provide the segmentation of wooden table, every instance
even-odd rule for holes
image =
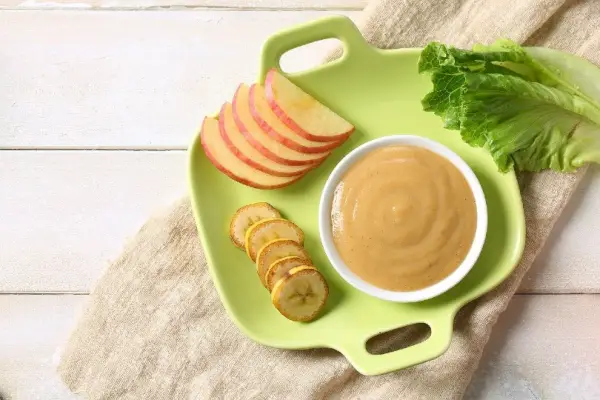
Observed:
[[[93,283],[150,214],[185,194],[185,149],[205,113],[216,111],[223,100],[230,98],[239,81],[252,81],[257,74],[259,47],[269,34],[283,27],[337,12],[357,19],[365,0],[178,0],[91,0],[84,4],[80,1],[0,0],[0,273],[0,393],[7,399],[74,399],[54,373],[60,350]],[[600,399],[600,169],[592,168],[559,222],[559,226],[494,331],[484,359],[469,390],[467,399]],[[290,54],[285,64],[299,69],[318,63],[325,47]]]

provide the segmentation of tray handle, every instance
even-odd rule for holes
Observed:
[[[409,347],[384,354],[378,355],[369,353],[366,349],[366,342],[368,338],[359,343],[355,342],[348,342],[338,348],[355,368],[356,370],[364,375],[377,375],[391,372],[416,365],[433,359],[444,353],[450,345],[452,334],[454,317],[454,313],[437,314],[437,316],[423,321],[431,328],[431,335],[424,341]],[[396,329],[414,324],[412,323],[406,323],[395,328]]]
[[[342,58],[336,61],[340,61],[369,49],[369,46],[356,26],[349,18],[341,15],[335,15],[314,20],[306,23],[295,25],[290,28],[282,30],[268,38],[263,44],[261,60],[261,68],[259,74],[259,82],[264,82],[264,79],[269,69],[274,68],[281,70],[280,65],[280,59],[283,54],[295,48],[303,46],[320,40],[334,38],[340,40],[344,46]]]

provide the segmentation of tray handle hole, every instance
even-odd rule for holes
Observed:
[[[323,65],[330,54],[338,58],[343,54],[343,46],[340,40],[334,38],[330,38],[317,41],[289,50],[282,55],[279,62],[282,71],[289,74],[293,74]]]
[[[378,334],[372,337],[367,341],[366,346],[367,351],[371,354],[380,355],[393,352],[402,349],[407,348],[425,341],[431,336],[431,329],[426,323],[416,323],[398,328]]]

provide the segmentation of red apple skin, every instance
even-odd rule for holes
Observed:
[[[296,178],[290,178],[290,181],[284,183],[280,185],[272,186],[264,186],[240,177],[236,175],[223,166],[216,158],[211,152],[209,147],[206,142],[206,138],[204,134],[204,127],[206,122],[205,118],[201,131],[200,136],[201,145],[208,160],[221,172],[233,180],[244,185],[254,188],[264,190],[272,190],[281,188],[286,187],[294,183],[303,177],[305,175],[302,175]]]
[[[286,113],[277,103],[275,97],[272,86],[275,73],[277,73],[276,69],[271,69],[267,74],[265,80],[265,95],[270,106],[273,111],[283,123],[299,135],[309,140],[320,142],[343,141],[347,139],[353,132],[354,128],[347,132],[339,135],[331,136],[323,136],[311,134],[312,133],[306,131],[302,128],[290,117]]]
[[[242,85],[240,85],[234,96],[232,103],[233,105],[233,113],[236,124],[239,130],[253,147],[259,151],[266,157],[274,161],[285,165],[298,166],[316,166],[323,162],[327,158],[328,154],[319,159],[309,160],[292,160],[281,157],[271,151],[262,145],[245,126],[239,117],[236,111],[239,106],[239,99],[238,94]]]
[[[329,141],[328,143],[312,147],[308,147],[300,144],[293,140],[285,137],[270,126],[268,122],[263,119],[259,112],[255,103],[255,91],[263,89],[255,84],[254,84],[250,87],[249,104],[251,113],[254,119],[261,129],[274,139],[285,146],[293,150],[304,153],[321,153],[331,151],[340,146],[349,135],[343,138],[343,140]],[[274,113],[276,118],[282,119],[275,113]],[[296,133],[296,130],[290,128],[290,129]]]
[[[229,150],[239,159],[249,166],[263,172],[274,176],[287,177],[296,177],[305,174],[309,170],[313,168],[309,165],[306,169],[295,172],[287,172],[277,171],[264,166],[255,161],[251,158],[247,156],[237,148],[230,138],[224,123],[225,119],[224,114],[225,104],[219,114],[219,130],[222,138]]]

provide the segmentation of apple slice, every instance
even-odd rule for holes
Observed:
[[[353,132],[354,126],[294,84],[276,70],[272,69],[266,74],[265,87],[265,92],[269,105],[282,122],[295,132],[309,140],[324,142],[344,140]]]
[[[264,132],[274,139],[291,149],[305,153],[317,153],[330,151],[342,144],[345,139],[326,143],[309,140],[298,134],[281,121],[271,108],[266,98],[263,86],[254,84],[250,88],[249,99],[250,111],[256,122]]]
[[[229,149],[221,137],[219,130],[219,122],[213,118],[205,118],[200,134],[201,144],[207,157],[216,168],[234,180],[245,185],[255,188],[262,189],[274,189],[284,187],[293,183],[302,177],[279,177],[267,174],[251,167],[239,160]]]
[[[331,152],[317,153],[304,153],[293,150],[285,146],[272,138],[265,132],[260,127],[251,115],[249,104],[249,86],[242,84],[238,88],[233,100],[233,112],[235,121],[239,129],[247,140],[251,143],[253,147],[259,151],[266,157],[276,162],[286,165],[299,166],[316,165],[322,162]]]
[[[219,117],[219,127],[222,138],[230,150],[235,156],[248,165],[256,169],[271,175],[278,176],[297,176],[303,174],[313,166],[291,166],[278,163],[266,157],[252,146],[246,139],[238,129],[233,117],[232,106],[230,103],[225,103],[222,108]]]

